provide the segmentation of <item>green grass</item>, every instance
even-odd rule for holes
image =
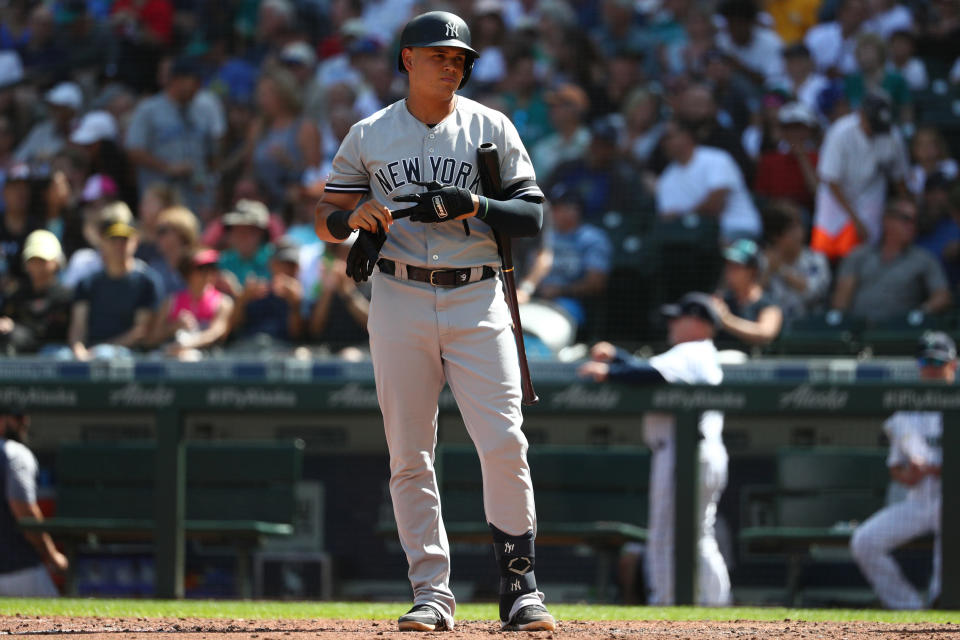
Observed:
[[[64,616],[143,617],[186,617],[248,619],[297,619],[320,618],[353,619],[394,619],[409,607],[408,603],[226,601],[187,600],[181,601],[85,599],[0,599],[0,615]],[[609,605],[556,605],[550,606],[552,612],[561,620],[736,620],[781,621],[785,619],[812,621],[868,621],[898,623],[960,623],[960,611],[926,611],[916,612],[865,610],[761,608],[633,607]],[[497,612],[495,604],[464,604],[458,606],[457,615],[458,619],[496,619]]]

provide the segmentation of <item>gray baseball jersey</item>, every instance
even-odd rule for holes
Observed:
[[[445,185],[450,184],[481,193],[476,154],[477,148],[486,141],[495,143],[500,153],[501,179],[507,197],[533,196],[542,199],[543,195],[535,180],[533,166],[514,126],[505,115],[459,95],[454,113],[431,128],[410,114],[403,99],[355,124],[344,139],[334,161],[325,190],[334,193],[358,193],[367,195],[394,211],[411,205],[394,203],[393,197],[424,191],[412,181],[437,181]],[[496,245],[490,227],[480,220],[468,218],[471,232],[468,237],[460,223],[421,224],[401,219],[394,224],[381,251],[382,257],[409,264],[430,268],[457,268],[484,265],[499,266]]]
[[[433,463],[436,440],[438,395],[448,382],[482,462],[485,519],[508,536],[520,536],[536,530],[534,500],[522,423],[519,366],[506,303],[498,278],[480,280],[457,288],[444,288],[399,277],[406,272],[397,268],[398,278],[376,271],[372,278],[372,295],[368,327],[377,390],[390,457],[390,488],[400,540],[408,561],[415,604],[432,604],[452,628],[455,602],[449,586],[450,560]],[[409,114],[402,100],[353,125],[336,156],[325,190],[332,193],[365,194],[392,210],[406,208],[392,201],[396,196],[424,191],[412,181],[436,181],[480,192],[476,151],[483,142],[495,142],[500,153],[501,179],[508,197],[542,197],[530,160],[512,123],[502,114],[458,95],[453,113],[431,128]],[[499,266],[496,244],[489,226],[469,217],[470,235],[459,221],[432,224],[416,223],[404,218],[392,224],[380,256],[405,264],[432,269]],[[525,605],[541,603],[541,592],[522,594],[512,605],[511,615]]]

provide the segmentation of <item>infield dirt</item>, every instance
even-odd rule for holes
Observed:
[[[358,621],[321,619],[311,620],[240,620],[185,618],[125,618],[0,616],[0,636],[77,635],[86,640],[117,640],[129,638],[149,638],[179,640],[288,640],[339,638],[360,639],[404,638],[410,640],[425,634],[397,633],[395,620]],[[778,622],[761,622],[742,620],[730,622],[646,621],[593,621],[561,620],[555,632],[529,632],[502,634],[511,638],[591,638],[617,640],[628,638],[642,638],[646,640],[711,640],[715,639],[760,640],[782,639],[801,640],[841,640],[863,638],[873,640],[960,640],[960,624],[900,624],[864,622],[803,622],[786,619]],[[485,638],[502,633],[495,622],[463,620],[458,622],[455,631],[425,635],[452,640]]]

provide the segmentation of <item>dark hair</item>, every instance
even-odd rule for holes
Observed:
[[[773,244],[786,233],[795,226],[802,224],[799,216],[796,211],[789,206],[777,201],[773,201],[762,207],[763,233],[763,238],[764,244],[768,246]]]
[[[718,13],[727,18],[738,18],[751,21],[755,20],[758,13],[758,9],[756,3],[751,0],[726,0],[718,7]]]

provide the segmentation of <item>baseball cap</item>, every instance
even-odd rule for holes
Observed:
[[[269,212],[266,206],[261,202],[255,200],[245,199],[241,199],[235,205],[233,210],[223,216],[223,224],[225,227],[238,226],[252,226],[263,229],[268,228],[269,218]]]
[[[106,224],[102,234],[104,238],[114,238],[118,237],[129,238],[135,236],[137,233],[136,227],[131,223],[118,221]]]
[[[60,243],[55,234],[47,230],[40,229],[30,233],[25,240],[22,255],[22,259],[25,264],[30,258],[39,258],[50,261],[61,261],[63,257],[62,249]]]
[[[954,360],[957,354],[955,342],[950,336],[943,332],[939,331],[927,331],[919,338],[917,349],[917,356],[922,365],[929,364],[935,366],[945,364]]]
[[[663,305],[660,312],[664,317],[673,318],[684,316],[697,317],[709,323],[716,329],[721,326],[721,321],[712,299],[708,294],[700,292],[688,292],[675,303]]]
[[[118,188],[113,178],[105,174],[94,174],[85,181],[81,196],[82,201],[87,202],[103,199],[111,199],[116,197],[118,193]]]
[[[610,118],[600,118],[591,125],[591,131],[592,139],[606,142],[615,143],[619,137],[619,131],[616,125]]]
[[[82,92],[79,86],[75,83],[67,81],[57,84],[44,95],[45,101],[53,105],[67,107],[77,111],[81,110],[83,99]]]
[[[759,263],[759,248],[754,240],[741,238],[735,241],[724,249],[723,254],[725,260],[746,266],[756,267]]]
[[[778,113],[778,119],[781,124],[802,124],[814,129],[817,125],[816,115],[805,105],[798,102],[791,102],[782,106]]]
[[[285,239],[280,239],[277,243],[272,258],[280,262],[285,262],[299,264],[300,256],[299,246]]]
[[[16,163],[7,170],[5,178],[5,182],[28,181],[31,177],[31,169],[29,165],[25,163]]]
[[[108,111],[95,110],[84,115],[79,125],[71,135],[70,140],[73,144],[86,145],[107,139],[115,141],[118,131],[116,120]]]
[[[281,62],[312,67],[316,63],[317,59],[316,52],[305,42],[300,41],[290,43],[283,48],[280,54],[279,58]]]
[[[198,250],[193,254],[191,262],[193,266],[198,267],[209,265],[216,265],[219,261],[220,255],[217,250],[210,248],[203,248]]]
[[[870,92],[864,97],[861,107],[863,113],[871,127],[873,133],[885,133],[890,131],[893,123],[893,113],[890,100],[884,95],[878,92]]]
[[[0,89],[11,87],[23,81],[24,77],[24,71],[22,62],[19,55],[16,51],[9,50],[5,51],[0,51]]]

